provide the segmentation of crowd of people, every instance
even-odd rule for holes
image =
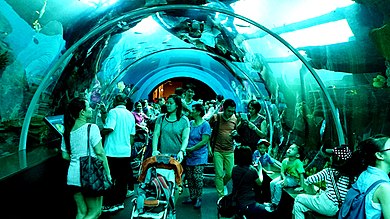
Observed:
[[[270,142],[268,120],[261,114],[262,106],[257,100],[250,100],[247,106],[248,113],[237,113],[235,101],[218,95],[215,100],[205,101],[192,99],[195,94],[194,87],[188,86],[177,90],[166,99],[160,98],[151,104],[143,100],[133,103],[127,96],[121,93],[114,98],[113,105],[109,108],[102,104],[98,108],[103,128],[92,123],[91,132],[88,137],[86,127],[93,114],[87,99],[75,98],[69,103],[65,116],[65,131],[62,146],[63,158],[70,161],[67,180],[77,206],[77,218],[98,218],[101,212],[114,212],[124,208],[125,198],[134,194],[133,170],[131,164],[135,142],[140,142],[150,150],[150,154],[145,153],[145,157],[162,154],[171,156],[184,166],[184,181],[189,190],[189,197],[184,200],[182,204],[190,204],[197,209],[201,208],[203,184],[204,167],[208,164],[211,156],[215,171],[215,184],[217,195],[221,198],[228,194],[226,184],[232,180],[234,192],[238,193],[237,199],[240,214],[248,218],[269,218],[278,208],[284,187],[295,187],[300,194],[296,197],[292,213],[294,218],[305,218],[305,212],[311,211],[328,216],[336,216],[352,184],[356,182],[358,188],[364,191],[377,180],[383,179],[389,182],[390,162],[390,141],[388,136],[375,136],[361,142],[354,152],[347,146],[342,146],[331,149],[324,149],[323,154],[329,157],[331,165],[312,175],[306,175],[303,161],[303,146],[291,141],[284,158],[280,163],[280,176],[267,183],[263,175],[272,173],[270,166],[278,167],[275,159],[269,153],[273,146]],[[102,160],[109,179],[115,182],[113,192],[97,197],[86,196],[80,188],[79,167],[78,158],[86,153],[86,138],[90,138],[92,151],[92,155]],[[390,198],[387,194],[390,190],[390,183],[381,183],[366,196],[366,218],[390,218]],[[315,193],[313,185],[325,181],[324,189]]]

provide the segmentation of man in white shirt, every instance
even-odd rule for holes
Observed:
[[[102,113],[102,117],[104,121],[104,127],[101,133],[106,136],[105,138],[104,147],[108,161],[111,170],[111,174],[114,185],[113,189],[103,197],[104,202],[102,212],[112,212],[124,209],[124,203],[127,192],[128,182],[132,180],[131,157],[131,148],[134,143],[135,129],[135,119],[132,113],[126,109],[126,104],[127,96],[121,92],[114,98],[114,108],[109,111],[105,120],[104,110]],[[129,189],[134,191],[134,188]],[[134,183],[131,184],[134,187]]]

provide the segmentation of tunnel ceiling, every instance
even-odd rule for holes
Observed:
[[[383,24],[383,20],[386,15],[386,1],[377,6],[372,2],[367,0],[365,1],[355,1],[362,4],[357,5],[353,10],[349,8],[345,9],[338,9],[329,13],[329,16],[339,13],[346,18],[356,38],[350,42],[339,45],[314,46],[299,48],[309,55],[311,64],[316,68],[325,69],[336,71],[356,73],[375,72],[379,72],[385,69],[383,56],[378,52],[368,34],[370,29],[379,27]],[[144,6],[144,1],[132,0],[134,1],[122,0],[118,0],[117,3],[111,6],[96,8],[90,6],[78,0],[44,0],[32,1],[28,4],[22,4],[17,0],[6,0],[20,16],[24,19],[31,25],[37,20],[43,26],[54,20],[58,21],[63,25],[64,37],[68,47],[96,26],[127,12]],[[277,4],[262,4],[262,11],[267,11],[262,20],[256,21],[278,33],[283,33],[295,28],[303,28],[318,24],[319,19],[308,19],[291,23],[294,18],[282,14],[288,11],[290,15],[297,11],[305,11],[305,1],[289,1],[283,0]],[[180,3],[183,1],[174,1],[172,0],[168,3]],[[193,1],[201,3],[204,1]],[[323,19],[327,19],[325,15]]]

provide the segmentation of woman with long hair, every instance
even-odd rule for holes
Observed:
[[[201,208],[201,202],[203,186],[203,179],[204,167],[208,162],[208,142],[210,138],[211,132],[211,128],[209,123],[202,118],[205,114],[205,108],[200,104],[194,104],[192,107],[191,116],[193,119],[190,123],[191,128],[190,130],[189,143],[186,151],[187,153],[185,169],[186,174],[187,178],[190,197],[186,200],[183,201],[183,204],[193,204],[196,209]]]
[[[160,153],[173,156],[180,162],[182,162],[186,153],[186,149],[188,144],[189,138],[190,127],[188,118],[182,114],[183,107],[181,97],[175,94],[171,94],[168,98],[166,102],[167,113],[162,115],[157,118],[153,135],[152,146],[153,150],[152,155],[154,156],[160,154]]]
[[[70,161],[67,177],[67,184],[72,193],[77,206],[77,212],[76,219],[98,218],[100,216],[102,208],[102,196],[95,196],[85,195],[81,189],[80,170],[80,157],[87,156],[88,147],[92,147],[90,151],[91,155],[103,161],[103,165],[109,179],[111,182],[111,177],[106,155],[102,145],[100,131],[97,125],[91,124],[89,137],[88,134],[88,125],[87,121],[92,118],[92,109],[86,99],[80,98],[74,98],[68,105],[64,118],[65,131],[61,147],[63,159]],[[88,137],[90,145],[87,145]]]
[[[366,218],[375,219],[383,218],[388,219],[390,218],[390,180],[388,175],[390,171],[390,137],[382,135],[377,135],[360,142],[357,149],[353,155],[353,160],[356,161],[352,169],[353,169],[359,172],[363,171],[359,176],[356,182],[357,189],[362,192],[366,191],[369,187],[379,180],[385,180],[386,182],[379,183],[369,192],[367,194],[365,198],[365,208]]]

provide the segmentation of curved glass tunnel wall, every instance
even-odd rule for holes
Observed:
[[[244,111],[248,100],[255,98],[261,101],[264,106],[270,106],[274,100],[276,107],[264,107],[270,127],[268,132],[276,138],[271,138],[276,144],[294,140],[306,146],[308,154],[314,154],[324,142],[329,148],[344,142],[338,118],[349,118],[348,109],[339,107],[337,112],[329,99],[329,95],[314,71],[300,54],[279,37],[260,25],[243,17],[221,9],[193,6],[184,6],[176,5],[137,10],[112,20],[95,29],[72,46],[45,76],[37,90],[26,113],[20,144],[21,148],[33,149],[42,145],[58,145],[58,139],[53,139],[53,132],[42,121],[45,116],[62,114],[66,103],[71,98],[78,95],[85,95],[93,101],[102,101],[108,104],[116,92],[127,92],[135,100],[142,98],[155,86],[167,79],[175,77],[193,77],[207,84],[217,93],[236,100],[239,111]],[[235,38],[238,29],[242,34],[246,31],[260,33],[257,39]],[[354,94],[353,90],[347,89],[345,101],[350,102]],[[337,100],[340,95],[329,87],[332,97]],[[276,147],[279,159],[286,149]],[[222,22],[231,20],[240,21],[234,23]]]
[[[270,140],[275,143],[275,156],[282,158],[287,146],[286,140],[304,145],[308,154],[315,153],[321,144],[321,130],[322,121],[326,121],[327,139],[329,147],[343,143],[342,132],[337,133],[337,120],[334,120],[334,108],[313,69],[310,69],[300,54],[280,38],[263,27],[243,17],[221,10],[203,7],[171,6],[164,6],[148,9],[142,9],[111,21],[94,30],[70,48],[46,77],[50,77],[40,88],[46,87],[36,106],[33,100],[30,107],[34,108],[34,114],[39,114],[39,106],[45,100],[49,99],[56,103],[49,114],[62,114],[66,103],[74,96],[86,95],[93,103],[101,101],[108,105],[113,96],[119,92],[124,92],[136,100],[145,98],[151,89],[170,78],[179,77],[190,77],[198,79],[211,87],[217,93],[236,100],[238,111],[246,111],[246,106],[250,99],[258,99],[263,105],[263,113],[268,119]],[[256,28],[265,34],[260,39],[237,42],[233,40],[235,25],[229,26],[220,25],[226,20],[240,19],[250,29]],[[307,117],[314,121],[307,122]]]

